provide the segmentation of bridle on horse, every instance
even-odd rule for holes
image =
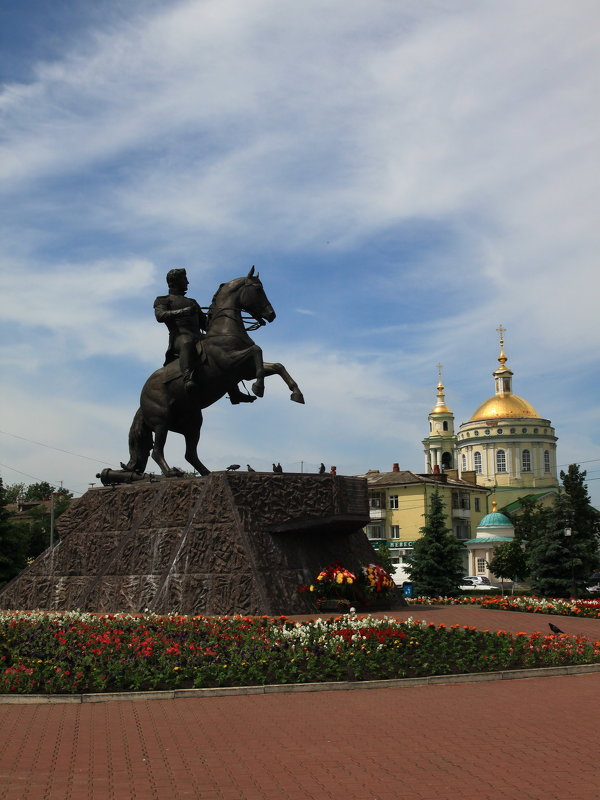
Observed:
[[[231,311],[239,312],[245,331],[254,331],[265,325],[265,322],[257,320],[254,316],[242,312],[241,309],[234,307],[221,307],[211,315],[211,321],[221,316],[226,316],[236,322],[236,318],[222,312]],[[210,312],[210,307],[203,307],[199,307],[204,311]],[[251,320],[255,321],[251,324],[247,324]],[[225,334],[211,334],[221,336]],[[205,336],[211,336],[208,332]]]

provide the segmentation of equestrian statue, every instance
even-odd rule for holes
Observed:
[[[186,443],[185,460],[203,476],[210,472],[196,454],[203,418],[202,411],[228,393],[231,403],[251,402],[264,395],[264,378],[274,374],[279,375],[290,389],[292,402],[304,403],[302,392],[282,364],[263,361],[262,351],[247,333],[275,320],[276,315],[264,291],[262,283],[252,267],[247,275],[221,284],[214,297],[206,315],[196,301],[186,297],[188,281],[185,269],[171,270],[166,277],[170,294],[157,297],[154,304],[155,318],[169,329],[169,342],[164,365],[148,378],[141,392],[140,406],[134,417],[129,434],[129,463],[120,465],[126,473],[138,475],[144,472],[150,454],[167,478],[182,475],[180,470],[169,467],[164,457],[164,447],[169,430],[182,434]],[[254,397],[239,390],[238,382],[254,379],[252,386]],[[244,314],[249,315],[255,322],[246,327]]]

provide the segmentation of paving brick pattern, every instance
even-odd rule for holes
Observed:
[[[348,691],[163,700],[51,705],[0,705],[0,800],[128,800],[201,798],[205,800],[385,800],[398,797],[419,800],[458,800],[469,796],[481,800],[597,800],[600,795],[600,762],[597,753],[600,674],[494,682]],[[483,611],[463,608],[429,609],[418,616],[447,624],[459,623],[506,630],[546,630],[550,620],[564,629],[600,638],[600,621]]]

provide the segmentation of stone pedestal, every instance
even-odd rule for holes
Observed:
[[[310,583],[321,569],[336,559],[353,571],[377,558],[362,529],[369,519],[366,479],[327,475],[216,472],[204,478],[159,480],[90,490],[56,521],[60,540],[52,552],[47,551],[0,592],[0,608],[72,610],[103,612],[143,612],[195,614],[295,614],[311,611],[308,597],[298,592],[299,587]]]

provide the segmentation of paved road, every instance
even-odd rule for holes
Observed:
[[[397,797],[418,800],[543,800],[597,800],[600,795],[600,764],[597,753],[600,674],[494,682],[348,691],[144,701],[122,701],[74,705],[0,705],[0,800],[105,800],[202,798],[208,800],[389,800]],[[550,620],[571,633],[579,632],[600,639],[600,621],[550,617],[447,607],[405,612],[431,621],[517,631],[546,630]]]

